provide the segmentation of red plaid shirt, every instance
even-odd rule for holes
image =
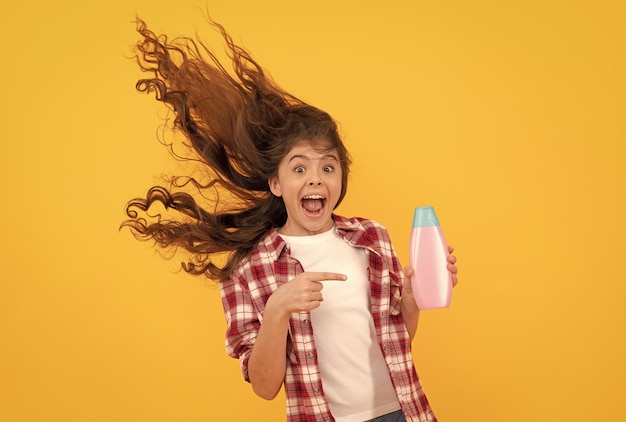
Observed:
[[[402,269],[385,228],[373,221],[359,218],[348,219],[334,215],[336,232],[352,246],[365,249],[369,265],[367,271],[370,282],[371,310],[378,340],[386,362],[390,376],[403,412],[407,421],[437,422],[424,394],[412,360],[410,339],[401,314],[401,290],[404,277]],[[289,248],[276,230],[272,229],[251,254],[230,277],[221,283],[221,295],[227,321],[226,348],[229,355],[239,359],[244,377],[248,381],[248,360],[261,324],[266,303],[271,294],[280,286],[304,271],[301,264],[289,255]],[[324,394],[309,312],[301,312],[291,315],[287,345],[287,365],[284,383],[288,421],[334,421]]]

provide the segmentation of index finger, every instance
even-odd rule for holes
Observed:
[[[347,276],[343,274],[331,272],[307,272],[311,281],[337,280],[343,281],[347,280]]]

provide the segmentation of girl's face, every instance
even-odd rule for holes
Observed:
[[[321,142],[300,141],[292,149],[280,162],[276,176],[269,179],[269,186],[272,193],[278,197],[282,197],[288,214],[286,224],[278,230],[285,235],[300,236],[317,234],[330,230],[333,224],[332,213],[340,197],[342,188],[342,167],[336,150],[326,151],[320,148]]]

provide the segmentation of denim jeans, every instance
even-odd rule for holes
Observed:
[[[406,422],[406,419],[405,419],[401,410],[399,410],[388,414],[377,417],[366,422]]]

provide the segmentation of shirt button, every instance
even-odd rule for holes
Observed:
[[[309,319],[304,319],[303,322],[304,324],[308,325],[310,323]]]
[[[314,386],[313,389],[313,390],[315,393],[319,393],[320,392],[320,388],[318,386]]]
[[[314,355],[313,352],[307,352],[307,357],[312,358],[313,358]]]

